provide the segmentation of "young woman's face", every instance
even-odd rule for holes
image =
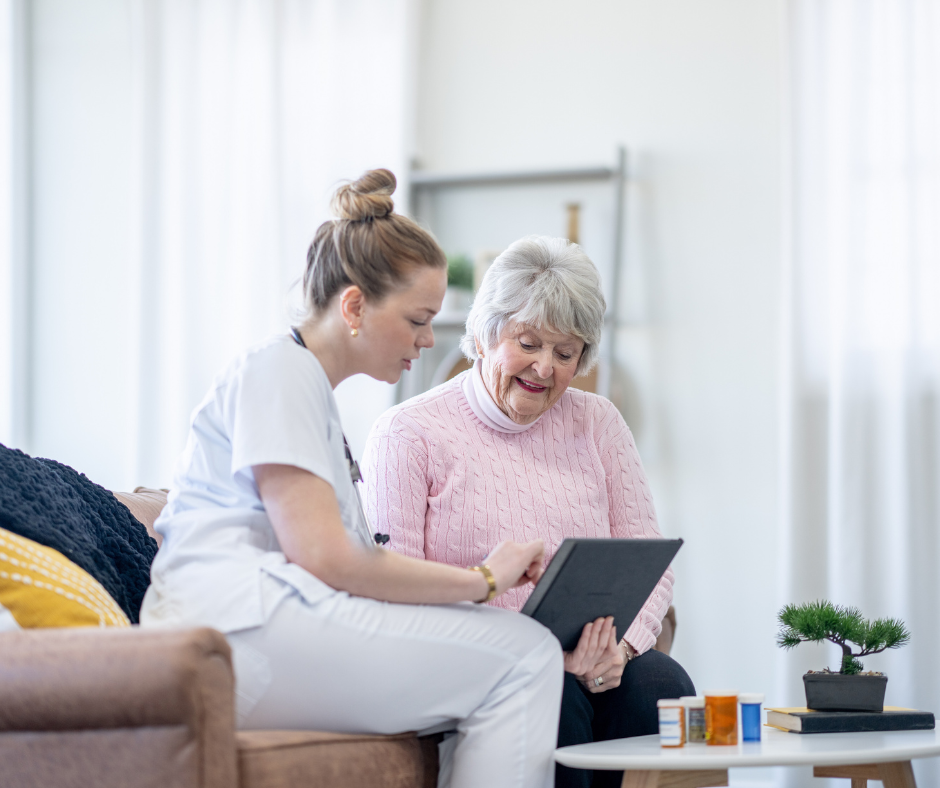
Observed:
[[[417,359],[422,348],[432,348],[435,342],[430,320],[440,311],[447,284],[447,270],[420,266],[415,270],[406,286],[393,291],[379,302],[366,305],[356,341],[368,346],[368,357],[365,372],[375,379],[396,384],[404,370],[411,369],[412,361]]]
[[[511,322],[504,331],[497,346],[490,349],[478,348],[478,352],[482,351],[482,374],[487,389],[500,409],[517,424],[529,424],[555,404],[570,384],[575,374],[584,345],[583,340],[570,334],[563,334],[546,327],[540,329]]]

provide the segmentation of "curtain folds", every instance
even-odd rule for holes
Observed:
[[[788,309],[790,348],[786,415],[784,584],[781,603],[821,598],[859,607],[867,617],[904,618],[913,634],[909,647],[865,660],[867,668],[889,673],[887,703],[940,712],[940,675],[936,668],[940,642],[940,289],[940,23],[940,6],[928,0],[794,0],[789,4],[792,141],[792,261]],[[802,669],[835,665],[839,658],[833,647],[797,650],[783,660],[781,675],[788,699],[799,700]],[[940,785],[937,764],[925,762],[915,765],[921,785]]]
[[[399,175],[398,205],[404,207],[411,93],[412,0],[378,3],[360,0],[131,0],[135,133],[134,212],[136,323],[130,327],[137,348],[137,482],[164,483],[183,446],[190,412],[206,392],[215,373],[243,347],[287,326],[286,292],[303,270],[306,248],[318,224],[329,217],[328,198],[337,182],[375,166],[387,166]],[[359,421],[369,424],[393,400],[384,386],[370,381],[354,381],[341,398],[354,445],[365,439],[356,431]]]

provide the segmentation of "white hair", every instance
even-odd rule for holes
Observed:
[[[504,329],[512,321],[537,328],[545,327],[580,338],[584,343],[576,375],[588,374],[597,361],[606,305],[597,268],[579,246],[565,239],[545,236],[529,236],[514,242],[493,262],[484,277],[466,322],[466,332],[459,343],[462,350],[470,360],[478,358],[477,341],[483,348],[492,349],[499,343]]]

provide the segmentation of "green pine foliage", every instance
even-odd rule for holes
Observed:
[[[872,621],[864,619],[858,608],[837,606],[823,599],[801,605],[788,605],[779,612],[778,619],[781,625],[777,641],[779,646],[788,649],[796,646],[803,642],[818,642],[827,640],[839,645],[843,652],[840,672],[844,674],[858,674],[863,668],[860,657],[903,646],[909,642],[910,634],[903,622],[898,619],[883,618]],[[858,651],[853,652],[848,643],[856,644]]]

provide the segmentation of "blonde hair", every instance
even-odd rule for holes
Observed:
[[[304,304],[309,317],[321,312],[337,293],[351,285],[357,285],[368,299],[379,301],[392,290],[405,284],[411,272],[417,267],[447,268],[446,256],[431,233],[408,218],[394,212],[393,194],[397,184],[395,176],[387,169],[368,170],[357,180],[340,186],[331,199],[331,210],[337,218],[323,223],[317,230],[307,254],[307,264],[303,279]]]

